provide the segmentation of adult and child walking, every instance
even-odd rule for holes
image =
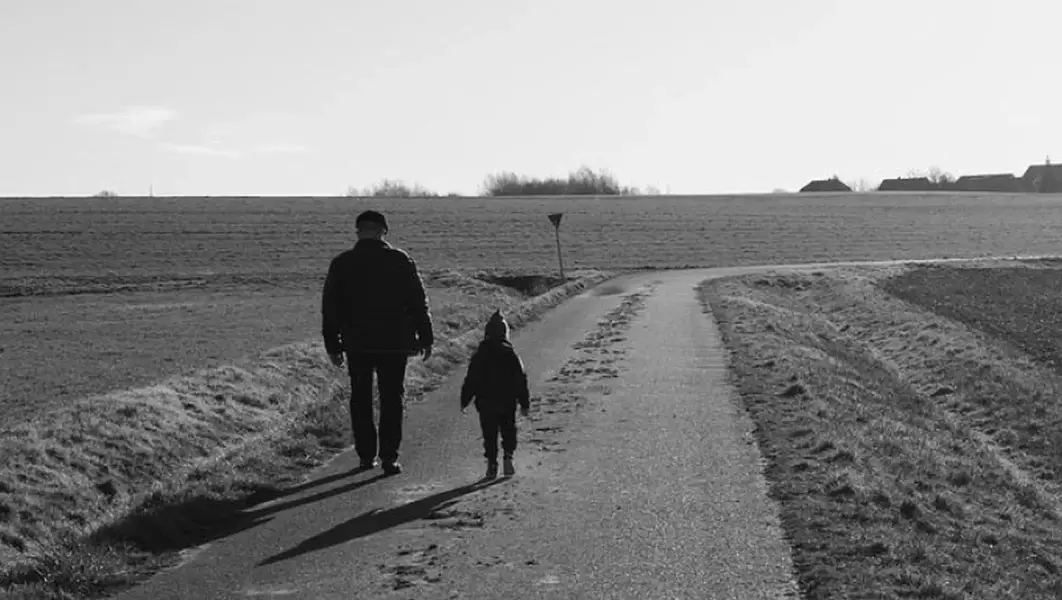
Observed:
[[[322,331],[326,352],[336,367],[346,364],[351,384],[350,415],[355,448],[362,470],[375,468],[377,456],[385,474],[400,474],[399,449],[402,442],[406,370],[410,357],[430,358],[435,341],[428,297],[414,260],[406,252],[388,243],[383,237],[389,232],[386,218],[380,212],[369,210],[356,217],[357,243],[331,260],[322,294]],[[498,436],[502,442],[504,475],[514,475],[513,455],[517,441],[515,421],[517,405],[525,417],[529,409],[529,390],[525,368],[508,338],[509,328],[502,314],[496,310],[486,325],[483,339],[470,360],[461,391],[461,412],[474,400],[480,419],[488,479],[498,476]],[[374,423],[373,392],[374,374],[379,392],[379,427]]]

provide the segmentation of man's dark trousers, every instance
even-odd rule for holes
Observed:
[[[397,462],[402,435],[405,372],[409,355],[399,352],[346,352],[352,390],[350,410],[356,453],[363,462],[369,462],[377,456],[384,462]],[[373,377],[375,371],[380,400],[379,437],[374,421],[373,398]]]
[[[502,449],[506,458],[511,458],[516,449],[517,441],[517,435],[515,421],[515,411],[506,411],[500,412],[490,410],[478,413],[483,437],[485,456],[488,462],[496,463],[498,456],[498,438],[500,432],[502,440]]]

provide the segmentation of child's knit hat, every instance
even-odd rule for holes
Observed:
[[[486,338],[497,338],[506,339],[508,332],[508,325],[504,317],[498,309],[491,316],[486,324],[484,333]]]

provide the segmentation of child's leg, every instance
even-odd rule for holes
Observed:
[[[504,453],[504,457],[508,459],[512,458],[517,446],[516,415],[515,411],[511,412],[507,412],[499,417],[499,424],[502,440],[502,448]]]
[[[497,463],[499,422],[497,414],[489,411],[480,411],[479,414],[484,447],[484,455],[489,463]]]

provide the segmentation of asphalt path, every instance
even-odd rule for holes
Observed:
[[[790,553],[764,480],[762,462],[749,422],[726,378],[725,355],[715,323],[698,298],[695,286],[710,278],[769,270],[808,270],[827,266],[895,264],[897,261],[643,272],[619,277],[573,297],[512,337],[533,385],[530,418],[519,418],[515,477],[483,482],[484,459],[474,408],[465,416],[459,413],[460,369],[434,392],[407,408],[402,454],[403,474],[385,478],[379,470],[354,474],[357,458],[348,450],[312,473],[300,490],[250,510],[234,534],[188,553],[184,563],[121,595],[122,600],[277,598],[321,599],[340,598],[642,598],[765,599],[798,597]]]

